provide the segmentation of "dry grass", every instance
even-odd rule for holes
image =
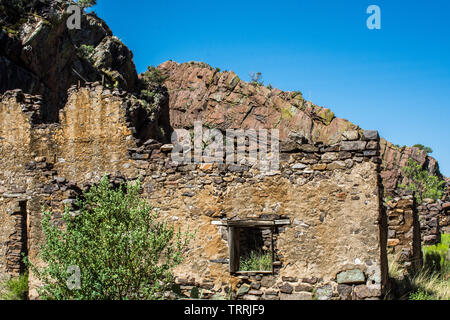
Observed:
[[[430,273],[424,270],[420,270],[412,279],[413,288],[414,287],[418,289],[415,291],[420,291],[426,293],[430,296],[434,298],[434,300],[450,300],[450,277],[444,275],[439,273]]]
[[[400,262],[400,254],[392,254],[388,256],[389,275],[392,281],[393,287],[392,291],[388,294],[387,298],[393,299],[428,300],[450,300],[450,273],[449,262],[447,252],[450,235],[443,235],[442,243],[435,246],[427,246],[423,248],[425,264],[423,268],[415,272],[407,272]]]

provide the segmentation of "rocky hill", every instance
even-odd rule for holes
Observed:
[[[137,75],[131,51],[114,35],[105,22],[92,13],[82,15],[82,25],[80,30],[70,30],[65,26],[68,15],[64,10],[74,1],[64,0],[0,0],[0,93],[19,88],[26,93],[42,96],[43,103],[39,105],[41,122],[57,122],[58,110],[65,105],[68,89],[73,85],[99,81],[114,90],[123,90],[134,95],[146,107],[148,112],[142,112],[141,123],[153,123],[152,127],[142,125],[140,135],[147,138],[152,135],[158,139],[167,141],[172,128],[191,128],[194,120],[201,119],[204,125],[224,130],[228,128],[278,128],[283,141],[291,134],[305,142],[333,144],[339,140],[343,132],[362,130],[358,126],[344,119],[337,118],[331,110],[317,106],[303,98],[300,92],[286,92],[243,81],[232,71],[222,72],[204,63],[194,62],[180,64],[170,61],[161,64],[158,69],[165,77],[164,84],[145,80],[145,75]],[[426,170],[441,177],[437,161],[419,149],[408,147],[401,149],[382,139],[381,146],[383,184],[387,192],[393,191],[403,178],[401,169],[410,157],[419,161]],[[283,147],[290,148],[286,142]]]

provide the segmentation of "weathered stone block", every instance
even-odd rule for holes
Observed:
[[[240,165],[229,165],[228,170],[231,172],[244,172],[249,170],[249,167]]]
[[[364,130],[363,133],[363,138],[366,140],[378,140],[379,138],[378,131],[374,130]]]
[[[330,285],[326,285],[318,288],[317,289],[315,294],[318,300],[330,300],[332,296],[332,288]]]
[[[280,292],[284,293],[288,293],[289,294],[293,292],[293,287],[288,283],[283,283],[283,284],[279,286]]]
[[[290,168],[298,170],[299,169],[303,169],[307,168],[307,165],[301,163],[297,163],[291,166],[293,167]]]
[[[245,284],[244,284],[238,289],[237,294],[239,296],[244,295],[248,293],[250,289],[250,286],[249,286]]]
[[[298,150],[298,145],[296,142],[290,141],[283,141],[281,142],[280,143],[280,152],[292,152],[296,150]]]
[[[325,152],[321,157],[322,161],[329,162],[331,162],[339,159],[339,153],[335,152]]]
[[[357,269],[353,269],[351,270],[340,272],[337,276],[337,283],[340,284],[354,284],[363,283],[365,282],[365,278],[364,274],[361,270]]]
[[[280,300],[312,300],[312,293],[308,292],[298,292],[290,294],[281,293],[280,296]]]
[[[295,291],[298,292],[312,292],[313,290],[313,286],[311,284],[305,283],[300,283],[302,284],[298,284],[295,288]]]
[[[260,296],[264,293],[260,290],[255,290],[251,289],[253,290],[249,290],[248,294],[253,295]]]
[[[359,135],[358,131],[354,130],[349,130],[351,131],[344,131],[342,134],[343,138],[346,140],[351,140],[349,141],[357,140],[359,139]]]
[[[395,239],[388,239],[387,245],[391,247],[396,246],[400,243],[400,240],[398,239],[393,238]]]
[[[373,297],[379,296],[381,292],[377,289],[371,289],[366,286],[366,285],[359,285],[354,288],[354,291],[356,295],[359,299],[363,299]]]
[[[340,150],[343,151],[361,151],[365,150],[365,149],[367,142],[365,141],[342,141],[340,144]]]
[[[338,284],[337,289],[339,296],[341,300],[351,300],[352,298],[352,287],[348,285],[342,284]]]
[[[282,276],[282,281],[291,282],[296,282],[299,280],[295,277],[290,277]]]
[[[374,150],[367,150],[363,152],[363,154],[365,157],[369,157],[378,155],[378,151]]]
[[[162,145],[160,148],[160,151],[163,152],[167,153],[172,151],[174,147],[172,144],[164,144],[166,145]]]
[[[316,164],[313,166],[313,170],[322,171],[326,169],[327,168],[327,164],[323,163],[319,163],[321,164]]]
[[[279,292],[274,290],[266,290],[265,293],[266,297],[267,295],[270,296],[278,296]]]
[[[261,287],[261,283],[259,282],[252,282],[251,284],[251,288],[257,290],[259,290]]]
[[[275,280],[273,276],[264,276],[261,280],[261,286],[264,287],[271,287],[275,284]]]
[[[329,164],[328,163],[327,169],[330,170],[343,169],[347,168],[346,162],[342,161],[335,161]]]
[[[366,144],[366,149],[371,150],[377,150],[378,148],[378,142],[376,141],[368,141],[367,146]]]
[[[320,150],[316,147],[312,145],[308,144],[302,144],[297,146],[300,151],[314,153],[319,151]]]

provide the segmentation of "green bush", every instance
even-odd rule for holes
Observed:
[[[158,86],[164,84],[164,83],[167,78],[166,76],[162,74],[160,70],[153,66],[149,66],[147,70],[143,75],[142,79],[146,87],[154,85]]]
[[[445,181],[438,178],[438,177],[431,174],[426,170],[423,170],[422,166],[416,161],[412,159],[409,159],[406,166],[401,169],[409,181],[409,183],[405,185],[399,185],[399,187],[415,192],[417,202],[422,203],[425,198],[430,198],[436,200],[441,198],[443,194],[444,190]]]
[[[254,72],[250,73],[250,84],[255,85],[253,86],[258,86],[263,85],[262,77],[262,73],[260,72]]]
[[[241,257],[240,261],[239,270],[242,271],[272,271],[272,256],[271,252],[264,253],[255,251],[251,251],[249,255],[244,257]]]
[[[301,98],[303,98],[303,95],[301,91],[294,91],[291,96],[293,98],[297,97],[298,96]]]
[[[183,260],[183,252],[187,247],[191,234],[177,232],[164,221],[159,220],[154,210],[140,196],[141,182],[132,183],[116,188],[111,187],[108,178],[104,177],[98,185],[85,192],[82,198],[77,201],[77,206],[81,209],[74,215],[67,210],[63,216],[64,228],[53,222],[51,212],[45,212],[42,224],[45,241],[40,250],[40,256],[46,267],[40,269],[28,262],[32,272],[44,283],[38,290],[41,299],[74,300],[135,300],[140,299],[151,300],[164,298],[164,293],[170,290],[173,280],[172,269]],[[74,267],[79,269],[78,285]]]
[[[93,6],[97,4],[96,2],[98,1],[95,0],[78,0],[77,5],[78,3],[78,7],[79,6],[84,9],[84,8],[88,8]]]
[[[433,150],[429,147],[425,146],[421,144],[416,144],[412,147],[415,147],[428,153],[429,154],[433,153]]]
[[[12,278],[6,281],[3,285],[5,289],[4,293],[0,295],[0,300],[26,300],[28,292],[28,273],[23,274],[18,277]]]
[[[84,44],[80,46],[78,50],[79,54],[78,55],[82,58],[92,63],[92,55],[95,51],[94,47],[90,45],[86,45]]]

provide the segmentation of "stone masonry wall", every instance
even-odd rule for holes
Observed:
[[[400,261],[402,261],[406,267],[419,268],[422,264],[421,240],[419,220],[414,196],[412,192],[404,192],[387,203],[388,231],[388,239],[387,244],[389,253],[400,255]]]
[[[186,258],[186,263],[177,268],[178,282],[186,292],[194,286],[205,288],[204,295],[211,296],[232,289],[234,294],[244,299],[306,299],[314,297],[312,291],[320,299],[372,298],[381,296],[384,274],[380,229],[379,182],[376,143],[377,135],[371,140],[346,141],[331,147],[300,144],[283,144],[282,148],[280,173],[267,177],[256,169],[237,165],[173,165],[167,157],[150,164],[151,176],[145,176],[144,186],[149,192],[149,200],[159,207],[162,217],[173,220],[184,228],[198,226],[195,243]],[[292,223],[277,229],[277,255],[281,257],[273,275],[250,274],[233,276],[228,273],[228,244],[226,240],[224,226],[215,226],[214,221],[244,220],[248,219],[260,220],[287,219]],[[354,132],[355,139],[359,139],[358,133]]]
[[[380,180],[378,134],[369,130],[360,135],[358,131],[345,132],[342,141],[330,146],[306,144],[294,134],[281,144],[280,170],[269,174],[244,165],[202,164],[179,164],[172,162],[170,156],[171,146],[161,144],[154,140],[137,141],[132,119],[133,101],[121,92],[105,90],[97,82],[84,88],[70,90],[67,106],[60,111],[60,122],[56,124],[43,124],[39,122],[39,107],[29,111],[35,97],[28,97],[25,103],[18,92],[5,94],[0,103],[0,151],[5,160],[0,165],[0,219],[2,228],[0,248],[1,258],[0,273],[9,274],[7,250],[14,249],[29,254],[32,260],[38,262],[38,246],[42,239],[40,228],[42,205],[51,208],[57,215],[62,213],[65,206],[70,206],[83,189],[96,182],[106,173],[117,183],[140,178],[143,183],[143,195],[159,212],[160,216],[185,230],[197,231],[183,264],[175,269],[176,281],[186,293],[195,285],[204,289],[204,297],[230,296],[241,299],[320,299],[372,299],[381,297],[387,280],[386,243],[387,239],[386,216],[380,202],[382,191]],[[276,239],[276,256],[273,274],[230,274],[226,223],[238,220],[273,221],[278,219],[289,222],[273,228],[273,235]],[[23,222],[29,231],[17,241],[18,245],[7,244],[7,237],[23,229]],[[30,277],[31,297],[36,298],[35,287],[40,284]],[[7,208],[19,208],[21,213],[13,218]],[[26,250],[22,245],[25,237],[27,243]],[[25,209],[25,219],[15,219],[22,216]]]
[[[431,199],[425,199],[425,201],[417,207],[419,217],[421,233],[421,239],[423,245],[433,245],[439,243],[441,239],[440,221],[440,217],[444,214],[441,201],[436,202]]]

